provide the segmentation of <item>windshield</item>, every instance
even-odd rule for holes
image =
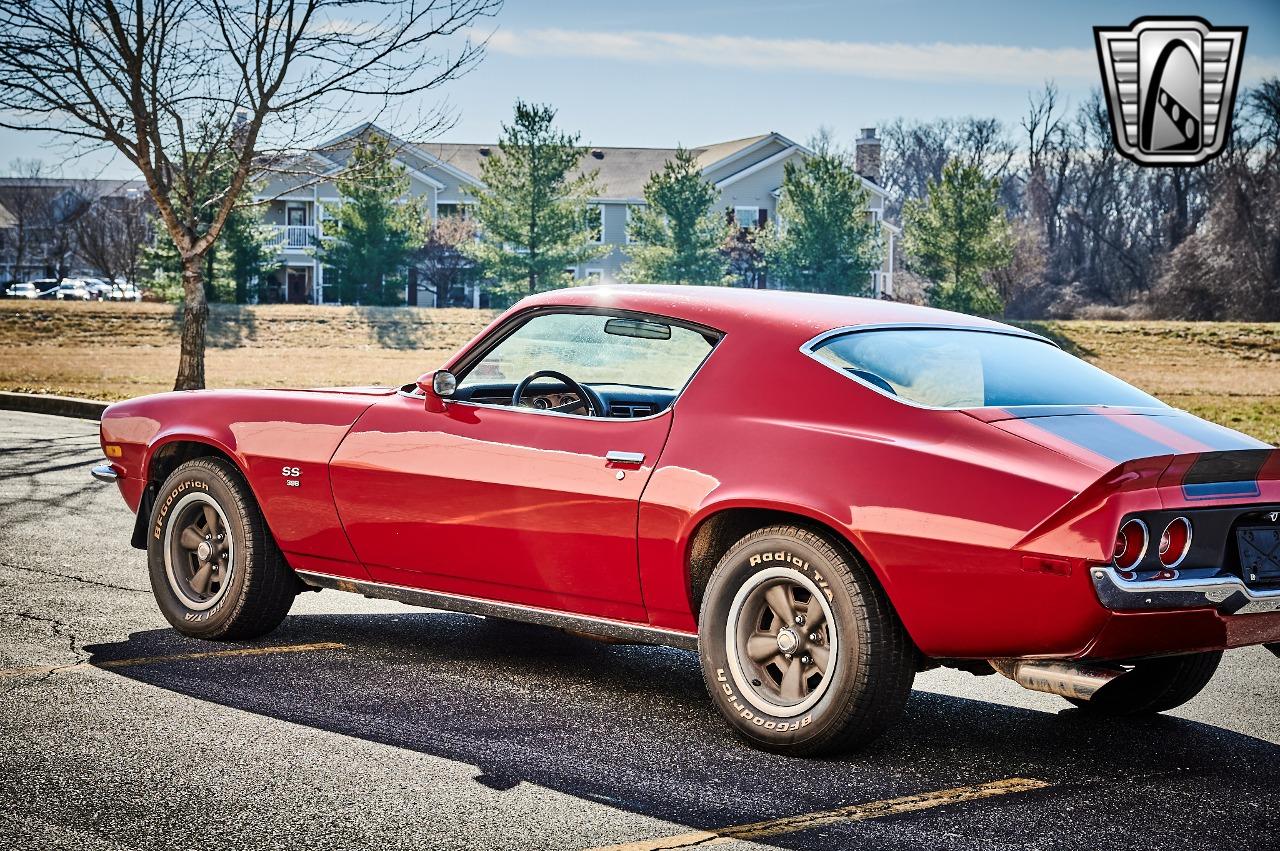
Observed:
[[[1155,398],[1041,339],[1011,334],[949,329],[883,329],[847,333],[824,341],[814,348],[813,356],[887,393],[917,404],[940,408],[1007,407],[1038,405],[1093,405],[1135,407],[1166,407]]]
[[[658,322],[638,323],[649,328],[634,328],[636,323],[620,324],[617,318],[598,314],[560,313],[535,316],[507,337],[462,378],[459,385],[464,388],[478,384],[514,383],[537,371],[556,370],[582,383],[624,385],[677,391],[682,389],[713,347],[714,342],[699,332],[677,325]]]

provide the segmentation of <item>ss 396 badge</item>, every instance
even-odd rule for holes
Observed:
[[[1094,32],[1104,87],[1108,103],[1115,146],[1122,155],[1144,166],[1199,165],[1218,155],[1228,140],[1247,27],[1215,27],[1200,17],[1145,17],[1135,20],[1128,28],[1094,27]]]

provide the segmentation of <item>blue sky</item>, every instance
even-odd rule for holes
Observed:
[[[557,106],[562,127],[581,132],[584,142],[599,145],[695,145],[776,130],[801,142],[822,126],[833,128],[839,140],[851,140],[860,127],[875,126],[899,116],[925,119],[942,116],[994,115],[1016,126],[1030,92],[1052,78],[1071,104],[1078,103],[1099,82],[1091,26],[1124,25],[1144,14],[1200,14],[1216,25],[1248,25],[1243,83],[1280,73],[1280,4],[1277,0],[1143,3],[1115,2],[940,2],[936,0],[800,0],[796,2],[667,0],[622,3],[605,0],[508,0],[498,18],[477,28],[491,39],[488,55],[475,71],[424,99],[423,106],[446,99],[457,121],[440,139],[446,141],[494,140],[516,97]],[[0,171],[15,156],[51,158],[47,136],[0,130]],[[96,153],[60,164],[65,176],[131,174],[128,165]],[[352,115],[352,126],[365,116]]]

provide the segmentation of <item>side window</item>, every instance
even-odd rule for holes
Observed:
[[[530,374],[552,369],[608,397],[621,396],[629,399],[638,395],[653,401],[655,410],[665,409],[681,391],[713,348],[715,340],[704,333],[659,319],[583,313],[546,313],[533,316],[466,371],[459,381],[459,396],[481,403],[508,404],[515,385]]]
[[[599,205],[588,205],[584,211],[585,225],[588,231],[592,234],[592,242],[599,243],[603,242],[603,207]]]

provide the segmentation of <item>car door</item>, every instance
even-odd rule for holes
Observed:
[[[638,342],[588,345],[573,319],[544,320],[539,316],[495,329],[496,349],[483,340],[459,370],[461,398],[431,412],[420,394],[403,392],[372,407],[354,427],[331,461],[331,476],[339,513],[356,553],[377,581],[625,620],[645,621],[637,563],[636,529],[640,496],[667,438],[673,415],[669,404],[710,351],[710,341],[683,354],[670,377],[652,377],[654,353]],[[509,405],[512,382],[544,365],[612,385],[632,378],[627,371],[650,370],[633,384],[664,392],[648,416],[583,416]],[[507,395],[506,404],[472,401],[471,392],[483,385],[485,393]],[[585,322],[595,334],[609,316],[592,314]],[[616,356],[606,351],[612,348],[633,350]],[[643,383],[661,380],[661,388]]]

